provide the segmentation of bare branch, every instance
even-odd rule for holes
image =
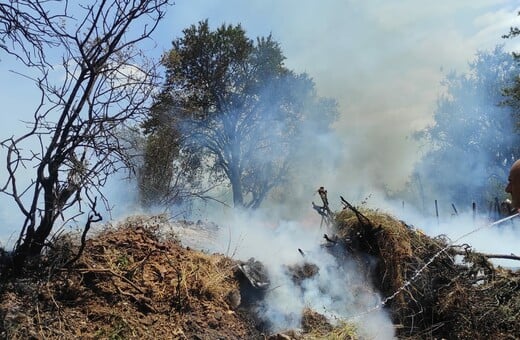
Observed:
[[[108,177],[131,164],[125,144],[120,141],[119,131],[127,124],[140,122],[147,111],[150,96],[158,81],[157,64],[146,57],[135,45],[147,39],[164,16],[168,0],[116,1],[98,1],[84,6],[66,1],[43,0],[39,1],[18,0],[6,5],[0,3],[0,49],[16,55],[26,65],[38,71],[39,75],[33,79],[40,93],[40,102],[35,111],[28,132],[17,138],[13,136],[0,143],[7,151],[7,178],[0,191],[13,199],[24,216],[24,221],[19,238],[15,246],[15,252],[21,263],[28,256],[39,254],[58,217],[70,210],[73,216],[82,211],[82,201],[86,201],[91,212],[84,227],[84,233],[102,217],[95,208],[99,197],[109,210],[108,202],[101,191]],[[36,170],[29,184],[18,181],[21,168]],[[49,53],[48,49],[57,47],[61,54],[58,63],[51,62],[57,51]],[[50,71],[62,74],[61,83],[55,83]],[[38,144],[40,150],[28,149],[23,146]],[[7,40],[11,41],[11,48],[1,44]],[[33,50],[23,49],[28,41]]]

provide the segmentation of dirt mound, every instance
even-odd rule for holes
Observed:
[[[174,238],[160,236],[159,226],[165,221],[134,218],[115,227],[103,231],[87,242],[83,255],[71,268],[65,269],[60,267],[75,250],[76,246],[66,238],[56,242],[55,249],[47,252],[45,264],[4,287],[0,311],[3,322],[3,336],[12,339],[47,338],[98,338],[121,339],[135,338],[152,339],[250,339],[261,338],[260,334],[248,316],[235,310],[239,303],[238,283],[234,276],[235,263],[222,255],[209,255],[182,247]]]
[[[373,210],[358,210],[351,205],[336,216],[338,236],[346,246],[349,252],[357,261],[360,269],[371,268],[367,274],[384,298],[381,308],[390,308],[400,338],[418,338],[497,339],[508,339],[520,336],[520,324],[518,320],[520,308],[520,273],[494,267],[482,254],[475,253],[468,247],[463,251],[451,245],[449,240],[443,237],[432,238],[427,236],[419,230],[389,215]],[[367,256],[378,259],[375,267],[370,265]]]
[[[52,242],[52,247],[20,276],[1,283],[0,318],[0,337],[12,339],[71,339],[75,338],[112,339],[341,339],[357,339],[354,326],[343,323],[333,326],[320,314],[310,310],[306,311],[300,329],[270,335],[258,317],[254,315],[252,299],[262,298],[262,289],[255,288],[243,268],[260,266],[253,260],[242,262],[233,260],[220,254],[206,254],[182,245],[177,239],[165,218],[138,216],[99,231],[87,241],[81,257],[70,266],[65,265],[77,254],[79,244],[69,233]],[[295,280],[311,275],[315,275],[318,269],[310,265],[294,269]],[[245,294],[252,291],[258,294]]]

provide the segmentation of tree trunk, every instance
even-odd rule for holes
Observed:
[[[240,171],[237,164],[232,164],[230,168],[230,181],[232,188],[233,199],[234,207],[243,207],[243,197],[241,181]]]
[[[240,147],[240,143],[237,137],[235,132],[230,133],[230,147],[231,153],[229,163],[229,177],[232,188],[233,198],[234,207],[244,207],[242,185],[241,181],[242,181],[240,165],[241,159]],[[236,131],[236,122],[237,121],[233,120],[233,126],[228,128],[229,131]]]

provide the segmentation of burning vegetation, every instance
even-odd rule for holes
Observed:
[[[360,282],[372,284],[383,299],[373,302],[370,308],[358,310],[345,320],[308,307],[302,311],[300,326],[293,329],[273,331],[268,320],[257,312],[268,293],[279,288],[270,279],[270,271],[258,260],[237,261],[221,254],[210,254],[191,249],[180,242],[175,234],[167,231],[172,223],[164,217],[133,217],[115,226],[109,226],[98,232],[86,242],[82,256],[72,263],[80,246],[69,234],[58,238],[43,256],[18,277],[2,280],[0,309],[2,337],[13,339],[42,338],[99,338],[122,339],[130,338],[229,339],[370,339],[358,326],[358,321],[376,311],[385,310],[391,317],[396,337],[405,338],[509,339],[520,334],[518,320],[520,309],[520,275],[513,271],[494,267],[485,255],[475,252],[468,246],[454,245],[445,237],[430,238],[419,230],[387,214],[374,210],[356,208],[342,198],[345,209],[338,213],[327,213],[333,223],[327,229],[321,249],[335,257],[338,263],[354,263],[353,271],[362,277]],[[305,286],[309,279],[321,276],[326,269],[319,266],[301,249],[294,249],[302,254],[303,262],[285,266],[284,270],[297,288]],[[342,281],[343,294],[362,294],[362,286]]]
[[[235,208],[256,210],[276,187],[282,201],[293,177],[302,183],[328,165],[344,161],[323,152],[340,140],[333,127],[340,117],[336,99],[319,96],[312,76],[287,69],[281,45],[270,35],[251,39],[241,25],[222,24],[214,30],[207,19],[185,29],[161,60],[166,72],[162,78],[158,66],[138,45],[150,39],[170,3],[166,0],[104,2],[72,9],[73,1],[25,1],[13,6],[0,4],[0,24],[5,26],[0,49],[16,57],[27,68],[19,74],[34,80],[40,100],[26,121],[28,130],[18,136],[8,135],[0,144],[6,150],[6,176],[0,192],[10,197],[22,216],[21,230],[11,253],[0,250],[0,337],[12,339],[57,338],[298,339],[433,338],[504,338],[520,336],[519,273],[493,266],[489,259],[502,255],[477,253],[468,245],[456,245],[443,236],[433,238],[385,213],[357,208],[341,197],[345,209],[338,213],[331,211],[324,186],[317,191],[324,205],[311,204],[322,218],[323,244],[310,248],[286,245],[293,257],[277,271],[256,258],[237,260],[225,255],[194,250],[180,242],[179,234],[165,232],[170,221],[160,217],[135,217],[100,231],[87,240],[87,232],[102,219],[100,205],[110,208],[102,189],[108,178],[124,169],[136,174],[143,206],[172,205],[210,196],[222,185],[230,187]],[[489,54],[480,54],[471,67],[474,77],[451,73],[445,81],[447,95],[440,98],[433,124],[418,133],[417,137],[434,147],[417,167],[408,187],[417,187],[423,202],[425,194],[443,189],[456,203],[482,192],[488,196],[513,159],[518,159],[517,115],[519,87],[516,55],[511,56],[500,48]],[[80,236],[64,234],[51,239],[61,218],[69,226],[83,214],[86,219]],[[385,328],[369,317],[377,313],[392,321]],[[484,182],[475,179],[476,165],[490,178]],[[285,260],[272,246],[267,256]],[[461,143],[459,136],[461,131],[475,131]],[[468,183],[449,174],[461,174],[472,181]],[[457,162],[468,154],[472,154],[471,162]],[[519,36],[518,28],[512,28],[508,37]],[[290,308],[283,308],[292,299],[297,301]],[[55,72],[64,74],[55,84]],[[275,243],[276,236],[269,234],[268,242]],[[491,110],[489,104],[505,103]],[[453,163],[459,168],[438,166]]]

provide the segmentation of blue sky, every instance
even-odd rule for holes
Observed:
[[[463,71],[477,50],[490,49],[500,43],[508,43],[507,48],[520,50],[520,38],[513,41],[504,41],[501,37],[512,26],[520,26],[518,1],[504,0],[439,0],[432,2],[405,0],[348,0],[299,1],[293,0],[225,0],[177,0],[175,5],[168,9],[168,14],[154,35],[156,46],[148,51],[149,55],[159,56],[170,48],[172,39],[181,35],[182,29],[207,18],[214,28],[222,23],[241,24],[251,38],[271,34],[280,44],[287,58],[286,65],[297,72],[306,72],[313,78],[321,95],[338,99],[341,116],[335,128],[344,141],[345,162],[335,171],[325,175],[324,184],[329,187],[342,181],[341,174],[345,173],[370,187],[399,186],[407,177],[414,160],[419,156],[417,145],[408,138],[414,130],[422,128],[431,121],[436,99],[440,90],[440,81],[447,72],[452,70]],[[10,71],[25,71],[3,53],[0,57],[0,100],[2,104],[2,123],[0,127],[0,139],[25,131],[20,119],[31,116],[38,99],[30,81]],[[0,222],[14,218],[7,208],[9,197],[1,196]],[[0,153],[0,166],[4,167],[4,153]],[[128,195],[123,191],[120,196]]]

